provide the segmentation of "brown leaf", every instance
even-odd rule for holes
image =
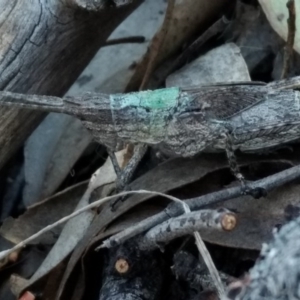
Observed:
[[[260,250],[263,243],[269,242],[272,237],[272,231],[276,226],[280,226],[287,222],[286,215],[286,209],[291,205],[299,205],[300,200],[299,199],[300,187],[298,182],[294,182],[280,187],[270,192],[265,198],[257,199],[253,199],[251,196],[241,197],[227,201],[218,206],[225,207],[237,213],[237,226],[234,230],[225,235],[217,232],[203,232],[202,235],[203,239],[212,243],[222,245],[229,247],[248,249],[255,250]],[[257,170],[258,175],[263,169],[272,169],[275,164],[284,168],[288,167],[288,164],[277,162],[266,162],[260,164],[260,169]]]
[[[206,84],[211,84],[223,82],[251,81],[247,66],[243,58],[239,47],[233,43],[227,43],[210,51],[169,76],[166,81],[166,86],[181,87],[194,86]]]
[[[201,195],[224,188],[225,185],[229,184],[233,177],[228,169],[225,155],[203,155],[190,159],[177,158],[160,165],[135,181],[130,186],[132,190],[139,189],[144,189],[168,193],[172,192],[175,196],[184,199],[192,196]],[[118,206],[116,212],[112,211],[109,205],[105,206],[101,212],[95,219],[82,241],[81,245],[76,249],[71,257],[58,293],[57,299],[67,299],[71,296],[67,292],[69,289],[68,281],[76,266],[80,259],[85,257],[95,246],[102,239],[107,236],[105,230],[116,219],[115,225],[109,228],[111,234],[116,232],[121,229],[123,225],[118,226],[119,218],[130,210],[146,201],[152,199],[152,203],[161,209],[167,204],[164,198],[155,197],[155,202],[152,195],[138,194],[130,197]],[[241,164],[246,166],[256,161],[252,157],[248,157],[248,159]],[[272,161],[272,155],[269,160],[261,157],[260,161]],[[139,221],[132,219],[132,223],[128,219],[129,225]],[[80,283],[83,284],[84,280],[82,277]],[[223,241],[228,236],[224,234]],[[85,273],[82,268],[80,274]]]
[[[196,33],[200,31],[204,31],[211,22],[215,20],[226,4],[231,1],[225,0],[210,0],[212,1],[200,0],[197,1],[189,0],[176,2],[168,28],[167,34],[164,38],[164,42],[156,58],[156,66],[166,59],[168,56],[176,51]],[[126,89],[128,91],[137,90],[145,73],[151,53],[147,52],[143,58],[139,63]],[[158,39],[160,39],[159,36],[165,34],[163,27],[156,34],[152,41],[153,44]]]
[[[131,190],[140,189],[145,189],[163,192],[167,192],[196,181],[210,173],[223,167],[224,168],[226,164],[226,160],[221,158],[213,160],[209,160],[205,159],[205,156],[200,156],[193,159],[174,159],[160,165],[135,181],[130,186]],[[79,247],[76,248],[71,257],[63,279],[56,299],[63,299],[70,297],[64,294],[65,289],[68,290],[67,283],[70,276],[81,257],[98,239],[94,239],[99,233],[103,232],[106,227],[129,210],[154,197],[150,195],[140,194],[130,197],[118,207],[116,211],[111,211],[110,205],[106,205],[98,216],[94,220]],[[165,203],[164,201],[161,201],[160,208]]]
[[[5,220],[0,230],[0,234],[12,242],[17,243],[27,238],[40,230],[46,226],[53,223],[63,217],[69,214],[73,211],[85,190],[88,183],[81,183],[81,184],[74,186],[30,207],[29,207],[27,211],[17,219],[9,218]],[[57,237],[62,229],[62,226],[59,226],[51,232],[46,233],[35,241],[35,243],[52,244],[56,241]]]

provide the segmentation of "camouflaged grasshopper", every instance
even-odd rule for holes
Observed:
[[[104,145],[112,151],[116,149],[119,141],[137,144],[144,144],[156,147],[166,155],[188,157],[193,156],[205,150],[226,150],[231,168],[239,179],[243,181],[234,158],[234,150],[239,149],[244,152],[258,151],[287,143],[299,139],[300,135],[300,117],[299,92],[295,90],[300,84],[300,76],[289,79],[265,84],[257,82],[246,82],[184,88],[173,87],[151,91],[146,91],[124,94],[115,94],[109,95],[98,93],[87,93],[82,96],[61,98],[48,96],[18,94],[4,91],[0,93],[0,105],[15,106],[19,108],[34,109],[43,111],[69,114],[82,120],[83,124],[92,134],[95,140]],[[139,151],[140,155],[135,155],[130,167],[134,169],[135,164],[143,154],[145,148],[141,147]]]

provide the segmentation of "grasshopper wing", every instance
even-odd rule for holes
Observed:
[[[208,117],[220,120],[225,120],[258,103],[266,100],[268,92],[271,88],[266,85],[259,82],[244,82],[240,83],[220,84],[209,86],[194,87],[188,88],[183,88],[182,91],[187,93],[192,100],[191,108],[200,109],[198,108],[204,109]]]

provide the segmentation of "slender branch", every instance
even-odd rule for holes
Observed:
[[[171,217],[175,217],[183,213],[182,209],[178,206],[170,204],[165,210],[153,216],[148,218],[129,228],[103,241],[103,246],[108,248],[119,245],[131,238],[146,231],[155,226],[167,220]],[[194,198],[185,201],[189,206],[192,211],[200,209],[211,204],[215,204],[221,202],[231,199],[243,196],[243,190],[242,186],[237,186]],[[254,182],[249,183],[249,187],[254,189],[257,188],[263,188],[268,192],[275,188],[292,181],[300,177],[300,165],[299,165]]]
[[[6,250],[0,252],[0,260],[8,256],[12,253],[24,247],[31,242],[43,234],[51,230],[57,226],[62,224],[80,214],[86,211],[97,207],[107,202],[112,199],[122,196],[134,194],[145,194],[145,193],[162,196],[181,204],[184,208],[184,211],[189,211],[188,206],[183,202],[177,198],[162,193],[143,190],[139,190],[135,191],[130,191],[122,192],[118,194],[106,197],[96,201],[75,211],[71,214],[61,219],[56,222],[45,227],[41,230],[34,234],[28,238],[22,241],[10,249]]]
[[[12,253],[22,248],[35,239],[44,233],[50,231],[55,227],[84,212],[93,208],[97,207],[102,204],[108,201],[117,197],[133,194],[142,194],[146,193],[165,197],[181,205],[185,213],[189,213],[190,211],[189,207],[181,200],[175,197],[158,192],[154,192],[143,190],[134,191],[122,192],[118,194],[111,196],[106,197],[92,203],[82,208],[77,210],[71,214],[63,218],[52,224],[45,227],[41,230],[35,234],[28,238],[22,241],[10,249],[6,250],[0,252],[0,260],[6,258]],[[198,232],[193,232],[196,239],[196,244],[200,253],[202,256],[214,281],[217,290],[220,296],[225,296],[225,291],[223,286],[219,275],[217,270],[207,249]],[[92,178],[90,187],[94,186],[95,181]]]
[[[162,243],[166,244],[175,239],[184,235],[192,234],[193,232],[198,231],[204,228],[208,228],[213,229],[227,231],[233,230],[236,224],[236,219],[235,214],[226,209],[211,210],[207,209],[204,210],[188,213],[175,218],[172,218],[164,222],[149,230],[146,234],[142,236],[138,242],[138,244],[141,250],[152,250],[157,248],[158,244]],[[231,218],[231,222],[227,221]]]
[[[287,77],[288,72],[293,55],[293,49],[295,37],[296,27],[296,20],[295,1],[293,0],[288,0],[287,5],[286,5],[288,9],[289,14],[289,18],[287,19],[288,31],[286,46],[285,45],[284,52],[283,67],[281,76],[281,80]]]

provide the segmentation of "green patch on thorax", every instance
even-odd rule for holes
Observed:
[[[132,107],[140,107],[147,108],[151,110],[162,109],[167,109],[176,106],[178,100],[179,94],[179,88],[173,87],[175,88],[169,88],[161,89],[150,91],[144,91],[138,92],[119,95],[114,95],[112,101],[113,102],[118,99],[118,104],[120,108],[131,106]]]
[[[177,88],[168,88],[164,89],[160,89],[152,91],[140,92],[141,94],[141,102],[142,106],[151,109],[161,109],[170,107],[174,107],[177,103],[178,98],[179,94],[179,89]]]

